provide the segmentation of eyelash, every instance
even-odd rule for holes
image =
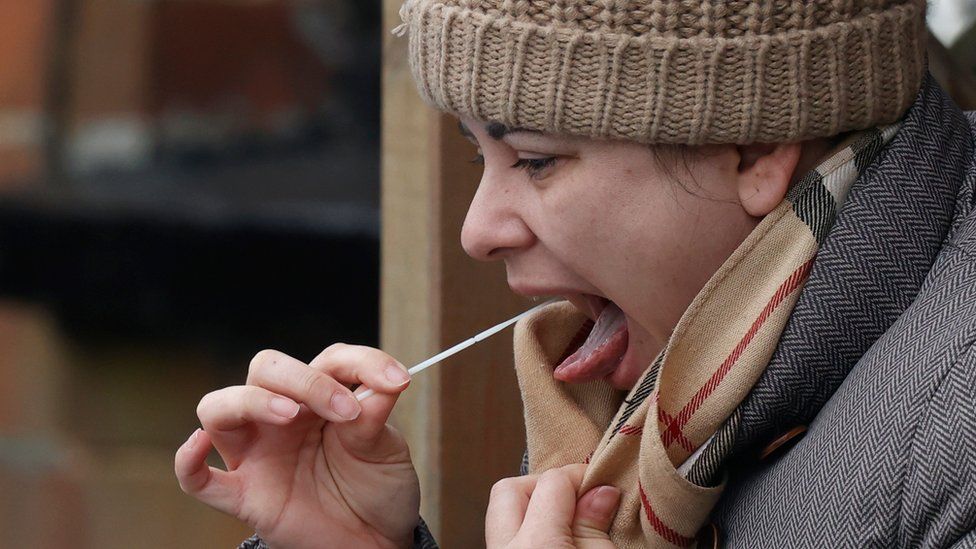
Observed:
[[[530,178],[535,178],[545,169],[554,165],[557,159],[556,157],[547,157],[543,158],[526,158],[518,159],[511,167],[525,170],[529,174]],[[471,163],[484,164],[484,156],[479,154],[470,160]]]

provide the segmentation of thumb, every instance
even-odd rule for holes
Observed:
[[[405,384],[392,390],[382,388],[374,394],[360,401],[361,413],[355,420],[333,425],[343,447],[359,459],[385,461],[394,455],[401,454],[406,447],[402,437],[392,426],[387,424],[400,393],[408,386]],[[353,392],[358,395],[370,386],[365,385]]]
[[[611,486],[599,486],[588,491],[577,502],[572,528],[574,537],[578,539],[594,539],[609,540],[608,532],[615,516],[620,503],[621,493],[618,488]]]

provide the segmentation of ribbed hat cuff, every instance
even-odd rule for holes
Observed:
[[[648,143],[725,143],[786,142],[831,135],[897,121],[914,99],[925,70],[924,0],[914,0],[860,17],[814,29],[739,36],[685,38],[584,31],[567,27],[545,26],[455,6],[412,0],[404,15],[409,37],[410,66],[422,98],[438,109],[513,126],[599,138],[619,138]]]

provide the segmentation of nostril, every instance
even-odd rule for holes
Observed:
[[[504,258],[506,252],[511,248],[497,247],[490,250],[484,257],[488,260],[496,260]]]

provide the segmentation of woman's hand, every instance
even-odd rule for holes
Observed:
[[[620,498],[620,490],[611,486],[595,487],[578,499],[578,493],[586,466],[581,464],[548,471],[539,476],[531,475],[504,479],[495,484],[491,493],[486,520],[486,544],[489,549],[555,548],[610,549],[614,547],[607,533],[616,513]]]
[[[273,547],[409,547],[419,518],[419,484],[404,439],[386,422],[400,392],[409,384],[409,377],[402,365],[381,351],[366,347],[337,344],[326,349],[308,365],[277,351],[261,351],[251,361],[246,385],[224,388],[204,396],[197,409],[202,427],[176,452],[175,469],[182,490],[202,501],[251,525],[261,537]],[[359,404],[347,386],[359,383],[377,393]],[[213,445],[226,463],[226,471],[207,466],[205,459]]]

